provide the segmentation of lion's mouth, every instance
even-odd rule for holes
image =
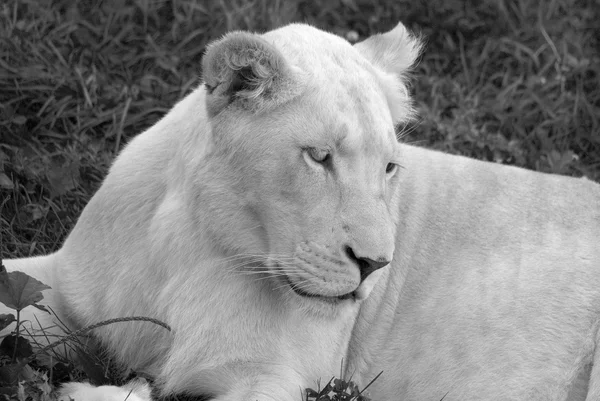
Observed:
[[[355,291],[350,292],[342,295],[336,296],[327,296],[316,294],[310,293],[300,288],[295,284],[291,282],[291,281],[288,277],[284,275],[285,280],[292,290],[298,295],[307,298],[311,298],[320,300],[331,303],[336,303],[341,301],[355,299]]]

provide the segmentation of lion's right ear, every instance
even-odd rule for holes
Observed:
[[[279,51],[272,45],[257,35],[244,32],[231,32],[221,39],[209,45],[203,60],[203,77],[207,92],[207,109],[210,116],[216,115],[232,103],[236,103],[249,110],[255,112],[265,111],[294,97],[300,91],[298,77]]]

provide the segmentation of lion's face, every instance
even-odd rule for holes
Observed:
[[[338,303],[363,299],[367,296],[378,274],[373,272],[389,263],[393,257],[395,229],[392,200],[399,161],[395,155],[396,141],[392,122],[386,107],[384,95],[375,88],[362,88],[360,100],[355,98],[348,92],[359,88],[347,89],[347,93],[314,93],[306,94],[282,107],[276,115],[270,114],[253,119],[247,125],[257,127],[255,139],[240,147],[247,154],[239,159],[241,171],[251,172],[245,187],[264,232],[265,248],[274,276],[286,292],[318,302]],[[340,83],[335,87],[344,88],[354,83]]]
[[[229,181],[245,212],[246,226],[254,234],[242,253],[249,255],[263,255],[273,287],[301,303],[335,308],[353,304],[367,297],[385,267],[393,259],[397,218],[395,202],[400,161],[389,95],[375,67],[347,43],[335,38],[330,44],[341,47],[339,52],[321,53],[318,69],[311,69],[310,62],[283,70],[289,77],[272,77],[268,84],[281,80],[279,91],[293,94],[265,110],[264,104],[254,110],[248,105],[259,91],[274,98],[271,87],[248,87],[256,82],[256,77],[241,86],[244,96],[237,95],[225,105],[221,97],[207,107],[213,114],[213,124],[219,156],[226,176],[239,178]],[[261,74],[273,63],[274,68],[282,68],[283,59],[259,60],[258,72],[242,68],[240,74]],[[251,58],[256,41],[247,45],[244,56]],[[218,91],[222,76],[213,88],[207,79],[208,90]],[[235,62],[240,63],[240,50],[236,47]],[[212,68],[206,61],[205,69]],[[242,233],[240,241],[246,241]]]

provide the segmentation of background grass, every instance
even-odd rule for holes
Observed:
[[[427,46],[413,77],[413,89],[421,117],[405,140],[426,146],[491,161],[522,166],[537,170],[600,179],[600,5],[597,0],[528,0],[468,1],[446,0],[343,0],[319,1],[297,0],[79,0],[3,0],[0,4],[0,218],[1,255],[11,257],[46,253],[57,249],[100,182],[118,151],[135,135],[154,123],[176,102],[199,83],[200,62],[206,43],[233,29],[265,30],[293,21],[306,21],[351,39],[361,38],[388,29],[400,20],[427,39]]]

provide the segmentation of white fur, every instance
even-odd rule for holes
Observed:
[[[149,387],[146,383],[140,382],[131,382],[121,387],[111,386],[100,386],[96,387],[86,383],[68,383],[61,388],[61,395],[59,395],[59,401],[145,401],[151,399],[151,392]]]
[[[354,48],[339,38],[299,23],[262,35],[232,34],[211,46],[205,60],[205,81],[210,84],[191,93],[152,128],[132,140],[115,162],[101,188],[86,207],[71,235],[57,253],[41,258],[6,261],[9,270],[23,270],[54,287],[44,294],[63,320],[75,328],[113,317],[147,315],[172,325],[172,332],[146,322],[118,323],[94,332],[123,364],[156,378],[159,391],[211,395],[220,401],[292,401],[300,398],[300,389],[339,375],[340,367],[363,387],[382,369],[385,373],[369,388],[373,400],[451,400],[584,400],[600,400],[600,372],[590,364],[597,359],[600,299],[600,186],[589,181],[548,175],[448,155],[396,143],[392,124],[409,119],[412,110],[403,79],[420,47],[401,25],[388,33],[371,38]],[[86,400],[120,400],[126,388],[92,388],[83,384],[69,384],[62,394],[81,395]],[[360,256],[393,261],[361,282],[357,264],[347,255],[346,246]],[[331,167],[313,161],[311,148],[332,155]],[[293,292],[286,280],[321,298],[302,297]],[[335,296],[354,291],[355,298],[336,303]],[[394,175],[384,173],[389,162],[402,165]],[[53,324],[48,316],[27,309],[46,325]]]

